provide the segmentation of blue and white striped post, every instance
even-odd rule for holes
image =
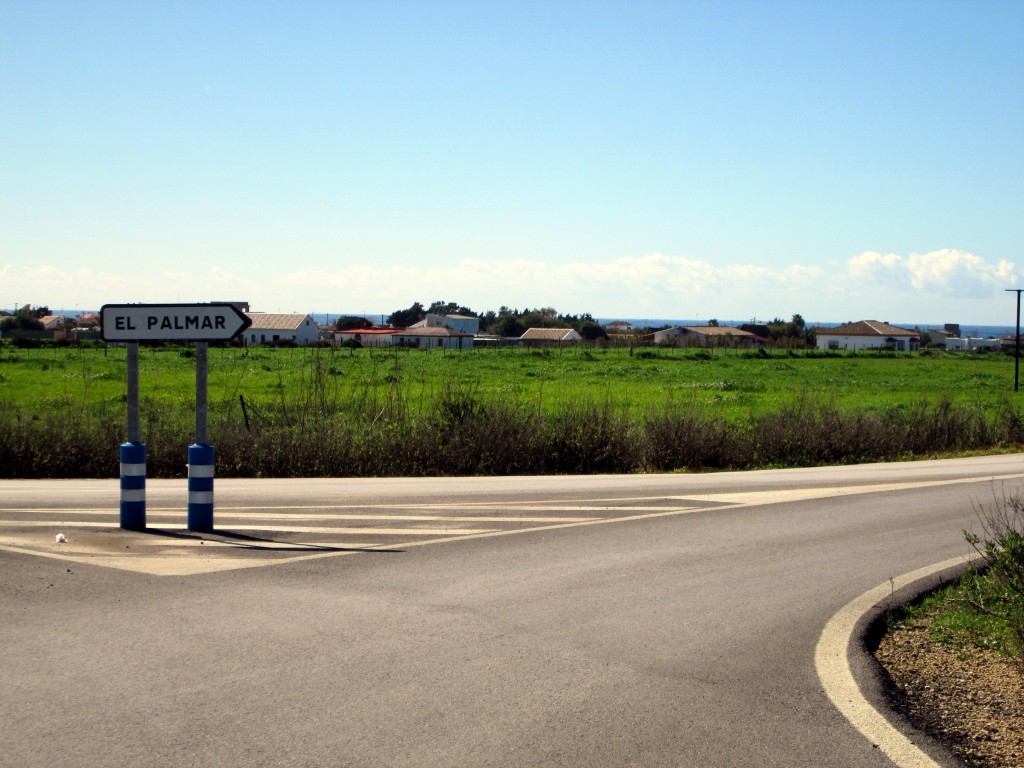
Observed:
[[[213,498],[214,482],[214,446],[194,444],[188,447],[188,487],[187,528],[192,531],[209,532],[213,530],[213,516],[214,502]]]
[[[139,344],[134,342],[127,344],[127,441],[120,446],[120,528],[140,531],[146,529],[146,501],[145,496],[146,474],[146,447],[140,438],[139,399]]]
[[[208,532],[213,531],[214,447],[207,442],[208,390],[207,384],[208,374],[208,343],[199,341],[196,346],[196,441],[188,450],[188,529],[193,531]]]
[[[146,473],[146,445],[140,442],[127,442],[120,445],[120,528],[132,530],[146,530],[146,501],[145,497]]]

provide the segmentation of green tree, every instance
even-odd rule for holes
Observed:
[[[480,316],[480,328],[483,333],[490,333],[489,328],[495,323],[499,315],[492,310],[489,310]]]
[[[407,309],[401,310],[397,310],[387,317],[387,323],[391,326],[405,328],[425,318],[426,311],[420,302],[415,302]]]
[[[449,315],[478,316],[469,308],[454,302],[434,301],[426,311],[431,314],[442,315],[446,316]]]
[[[520,337],[525,332],[526,328],[519,319],[512,312],[499,316],[495,322],[491,325],[489,330],[491,334],[503,337]]]
[[[772,341],[781,346],[794,348],[807,347],[812,347],[816,345],[816,333],[811,329],[807,328],[804,319],[800,313],[792,314],[791,320],[787,322],[780,318],[775,318],[767,324]]]
[[[335,325],[336,330],[341,331],[371,328],[373,324],[366,318],[358,316],[351,316],[343,315],[336,320]]]
[[[31,314],[26,312],[20,312],[12,316],[0,318],[0,331],[27,330],[44,330],[43,323]]]

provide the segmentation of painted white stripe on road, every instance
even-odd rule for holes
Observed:
[[[468,536],[493,533],[497,529],[464,528],[385,528],[306,526],[240,525],[231,530],[306,533],[333,533],[365,535],[463,536]],[[21,527],[41,527],[52,528],[57,524],[52,521],[0,521],[0,527],[16,528]],[[70,524],[74,527],[101,528],[118,529],[113,522],[81,521]],[[186,524],[161,523],[157,528],[164,529],[186,530]]]
[[[598,519],[594,517],[577,517],[461,516],[433,515],[352,514],[314,514],[259,512],[236,512],[224,511],[242,508],[217,506],[217,518],[275,520],[377,520],[384,521],[391,520],[409,522],[422,521],[426,522],[447,521],[457,522],[512,523],[581,522]],[[0,508],[0,513],[42,514],[59,515],[100,515],[111,514],[114,510],[110,508],[92,509],[48,509]],[[181,508],[158,508],[148,507],[147,514],[151,516],[155,514],[169,516],[181,514]]]
[[[774,490],[743,492],[731,492],[693,495],[686,498],[696,501],[720,502],[749,505],[807,500],[873,493],[898,491],[972,483],[987,482],[1023,478],[1024,474],[1016,474],[936,481],[935,480],[884,484],[810,488],[786,490]]]
[[[947,569],[965,563],[964,557],[959,557],[916,570],[879,585],[849,602],[828,621],[820,637],[815,653],[815,663],[819,678],[829,699],[856,729],[901,768],[942,768],[914,744],[866,700],[853,676],[848,659],[848,648],[858,621],[876,605],[897,590]]]
[[[293,563],[353,555],[369,549],[398,548],[404,549],[463,541],[473,538],[487,538],[527,534],[594,525],[618,524],[678,516],[701,512],[733,512],[745,507],[793,500],[787,490],[748,493],[677,497],[681,500],[704,499],[729,505],[668,509],[657,507],[660,511],[637,514],[619,514],[596,518],[571,519],[567,522],[553,522],[562,518],[540,518],[543,524],[502,529],[424,529],[308,528],[293,528],[286,526],[241,526],[241,530],[269,530],[317,533],[351,532],[354,536],[364,536],[379,531],[380,535],[409,534],[416,539],[339,552],[334,551],[302,553],[279,558],[245,557],[209,557],[195,556],[174,558],[155,554],[148,557],[103,557],[93,554],[87,557],[62,554],[52,547],[49,551],[0,544],[0,549],[159,575],[185,575]],[[425,505],[410,504],[378,505],[290,505],[255,507],[266,509],[380,509],[493,509],[524,508],[522,502],[470,503]],[[873,492],[896,491],[911,488],[979,483],[1024,477],[1024,472],[1010,475],[988,476],[950,480],[868,486],[847,486],[846,492]],[[54,527],[59,524],[85,528],[114,528],[111,522],[70,522],[65,518],[58,521],[0,521],[0,527]],[[836,497],[835,488],[816,489],[812,498]],[[159,529],[184,530],[185,524],[161,523]],[[52,513],[67,515],[90,512],[79,510],[54,509]],[[176,507],[160,510],[181,517],[182,510]],[[112,508],[105,508],[91,513],[112,515]],[[643,498],[664,500],[669,496],[654,494]],[[629,513],[637,508],[621,507],[615,511]],[[480,517],[456,518],[482,523]],[[23,514],[35,511],[21,508],[12,510]],[[563,512],[567,507],[559,505],[551,508]],[[248,506],[239,506],[232,509],[249,510]],[[385,513],[380,519],[395,519]],[[511,518],[516,522],[523,522],[524,518]],[[439,520],[453,520],[440,515]],[[439,534],[437,538],[422,537]],[[163,492],[164,501],[170,494]]]

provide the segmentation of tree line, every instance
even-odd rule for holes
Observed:
[[[502,337],[519,337],[529,328],[573,328],[586,340],[608,338],[605,331],[590,313],[573,314],[561,313],[552,307],[528,308],[512,308],[503,305],[499,309],[476,312],[467,306],[454,302],[439,300],[427,305],[417,301],[407,308],[395,310],[385,319],[389,326],[406,328],[424,319],[427,314],[468,316],[480,319],[480,333]],[[766,323],[746,323],[740,327],[782,346],[815,346],[815,332],[807,327],[801,314],[797,313],[788,321],[777,317]],[[336,330],[352,330],[369,328],[373,324],[363,316],[342,315],[335,323]],[[637,330],[641,333],[648,333],[660,330],[668,326],[654,326]],[[718,319],[708,320],[710,326],[718,326]]]
[[[386,321],[389,326],[406,328],[422,320],[429,314],[448,316],[459,315],[478,318],[480,322],[480,333],[505,337],[519,337],[530,327],[555,328],[573,328],[585,339],[607,338],[607,334],[590,313],[576,314],[561,313],[551,307],[517,309],[503,306],[496,310],[477,312],[456,302],[437,300],[426,306],[417,301],[407,308],[396,310],[386,317]],[[371,327],[370,321],[360,316],[343,315],[334,324],[337,330],[351,330]]]

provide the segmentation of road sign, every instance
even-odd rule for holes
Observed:
[[[252,320],[231,303],[206,303],[202,304],[140,304],[104,305],[101,309],[101,328],[103,341],[112,342],[165,341],[188,341],[197,342],[226,341],[235,337],[251,325]]]

